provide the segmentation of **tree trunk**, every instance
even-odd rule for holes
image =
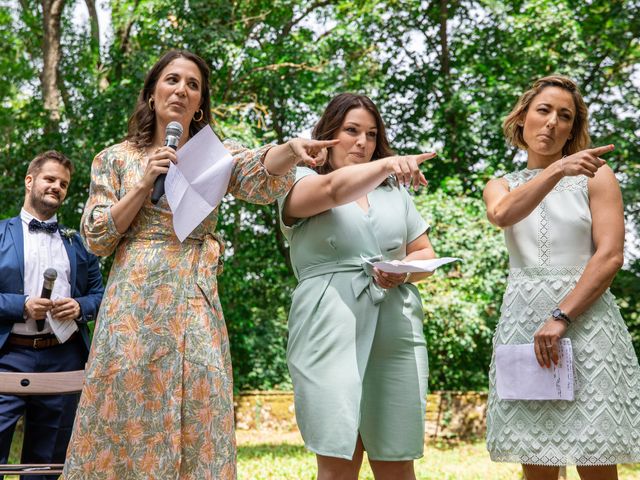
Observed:
[[[59,80],[59,65],[61,53],[60,41],[61,37],[61,16],[64,5],[64,0],[42,0],[43,16],[43,69],[41,77],[44,104],[44,108],[48,113],[48,124],[45,130],[49,132],[58,130],[61,117],[62,97],[58,84]]]
[[[447,26],[449,15],[449,4],[448,0],[440,0],[439,5],[439,23],[440,55],[441,77],[443,81],[444,116],[447,142],[447,148],[449,157],[454,163],[454,168],[458,166],[458,162],[459,158],[457,150],[457,127],[456,114],[452,104],[450,54],[448,47],[448,37]]]
[[[283,124],[284,117],[282,109],[278,107],[273,91],[271,91],[269,101],[269,110],[272,120],[272,128],[276,133],[277,143],[280,144],[284,143],[284,137]],[[291,275],[293,275],[294,271],[291,262],[289,252],[289,248],[287,247],[285,238],[280,229],[278,209],[276,205],[272,212],[274,216],[273,226],[276,237],[276,241],[278,250],[281,254]]]
[[[124,23],[115,31],[115,37],[119,45],[118,50],[119,48],[120,55],[116,56],[115,59],[112,78],[112,82],[116,83],[121,80],[124,74],[124,67],[126,63],[126,58],[129,54],[131,49],[130,39],[133,26],[135,21],[140,0],[134,0],[132,7],[128,11],[128,17]],[[112,11],[112,22],[115,14]]]
[[[100,37],[100,32],[99,27],[98,16],[96,7],[95,0],[85,0],[89,15],[90,26],[91,32],[91,49],[93,50],[98,49],[98,55],[99,57]]]
[[[98,19],[98,15],[96,5],[96,0],[85,0],[89,15],[91,34],[91,45],[90,43],[91,52],[96,70],[97,85],[99,90],[103,91],[107,89],[109,82],[101,60],[100,41],[100,27]]]

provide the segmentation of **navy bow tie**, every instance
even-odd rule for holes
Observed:
[[[58,230],[58,222],[41,222],[34,218],[30,221],[29,226],[29,232],[36,232],[41,231],[52,234]]]

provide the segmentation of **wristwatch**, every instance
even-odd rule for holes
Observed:
[[[551,315],[554,320],[563,321],[569,326],[572,322],[571,318],[559,308],[555,308],[551,313]]]

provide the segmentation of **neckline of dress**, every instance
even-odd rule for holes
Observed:
[[[368,208],[365,210],[359,205],[357,199],[352,202],[356,208],[358,208],[363,215],[368,216],[370,212],[372,207],[369,195],[370,192],[365,195],[365,196],[367,200]]]

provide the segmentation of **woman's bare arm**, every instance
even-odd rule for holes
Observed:
[[[613,150],[613,144],[581,151],[554,162],[533,179],[509,192],[507,183],[502,179],[495,179],[490,181],[485,188],[483,195],[487,210],[487,216],[490,222],[499,227],[504,228],[515,224],[528,216],[564,176],[571,176],[584,175],[593,178],[600,167],[606,163],[598,157]]]
[[[592,235],[595,251],[575,287],[560,303],[559,308],[573,320],[588,309],[604,293],[623,264],[624,228],[623,203],[619,185],[612,170],[608,166],[599,169],[598,174],[588,183],[592,221]],[[551,361],[558,363],[558,342],[568,328],[565,322],[549,318],[534,336],[534,349],[541,365],[550,366]],[[552,353],[549,359],[545,346],[552,345]]]
[[[361,164],[342,167],[327,174],[306,176],[296,183],[287,197],[284,207],[284,222],[288,225],[292,224],[295,219],[311,217],[335,207],[357,200],[376,188],[384,179],[393,174],[399,177],[399,181],[410,182],[416,187],[428,183],[419,169],[419,164],[427,159],[435,157],[435,153],[425,153],[418,155],[389,157]]]

